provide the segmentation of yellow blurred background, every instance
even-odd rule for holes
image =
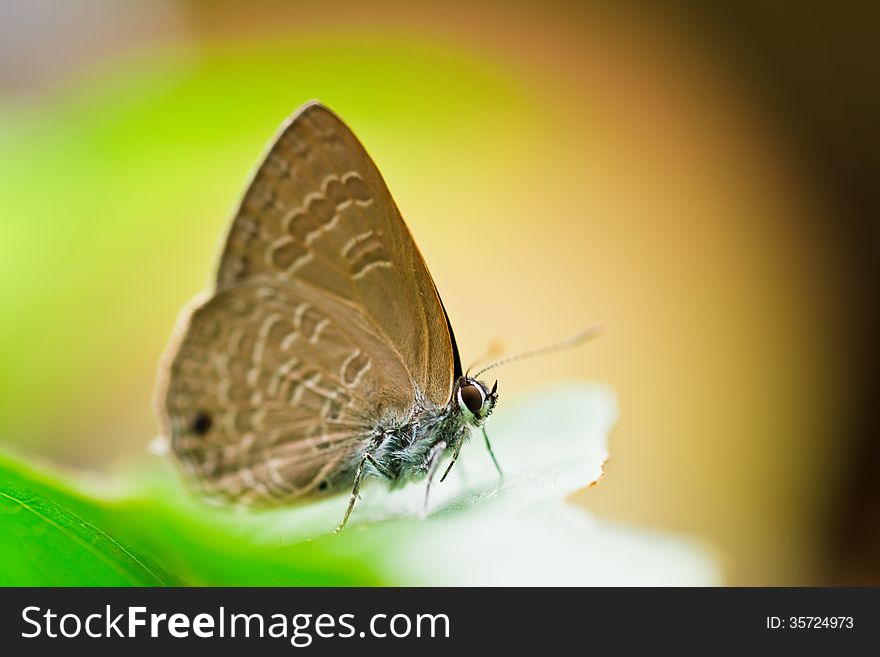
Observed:
[[[0,441],[73,465],[109,470],[142,455],[158,428],[150,406],[156,366],[180,307],[208,283],[217,247],[249,171],[283,119],[305,101],[317,97],[343,117],[373,155],[425,256],[452,320],[464,362],[475,358],[497,337],[511,352],[547,344],[601,320],[607,334],[581,350],[499,369],[502,405],[525,400],[538,385],[585,378],[609,383],[618,391],[621,419],[611,438],[612,457],[601,485],[578,494],[576,499],[601,516],[695,536],[717,553],[730,584],[777,585],[873,582],[876,568],[844,569],[866,497],[854,483],[865,471],[865,384],[874,314],[865,299],[864,269],[850,248],[858,240],[835,180],[817,165],[798,106],[772,96],[779,83],[766,70],[813,72],[809,57],[793,69],[760,59],[810,47],[778,16],[707,17],[683,2],[666,11],[610,4],[454,2],[427,8],[404,2],[144,2],[20,0],[0,4]],[[788,40],[770,51],[736,44],[767,34]],[[817,108],[830,90],[815,87]]]

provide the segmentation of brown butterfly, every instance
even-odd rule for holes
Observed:
[[[184,468],[207,495],[251,505],[274,505],[351,489],[351,499],[339,529],[347,522],[365,475],[379,477],[394,485],[428,477],[427,491],[444,455],[451,455],[448,474],[472,428],[481,428],[497,403],[497,389],[463,373],[451,325],[429,271],[372,159],[346,125],[324,106],[313,102],[300,109],[283,127],[251,181],[234,219],[221,256],[214,291],[184,311],[163,363],[156,403],[165,433]]]

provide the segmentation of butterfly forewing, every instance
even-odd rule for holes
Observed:
[[[273,503],[332,489],[343,483],[381,422],[406,421],[420,389],[429,401],[441,407],[450,397],[457,358],[443,308],[426,266],[373,162],[348,128],[325,107],[311,103],[294,116],[280,134],[256,172],[233,221],[218,268],[216,288],[212,296],[186,313],[170,349],[159,397],[160,412],[175,453],[206,492],[244,503]]]
[[[281,282],[297,278],[353,304],[374,322],[392,348],[398,350],[414,381],[435,405],[447,403],[453,384],[453,350],[447,322],[431,276],[375,164],[354,135],[340,119],[320,104],[310,104],[295,115],[273,143],[263,164],[258,169],[236,215],[220,263],[217,278],[218,289],[225,289],[251,277],[265,275]]]

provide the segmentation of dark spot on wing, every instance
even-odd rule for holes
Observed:
[[[190,425],[191,432],[197,435],[202,436],[206,435],[210,430],[213,424],[211,416],[204,412],[199,412],[193,419]]]

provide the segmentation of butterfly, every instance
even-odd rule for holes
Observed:
[[[251,506],[278,505],[350,490],[349,503],[337,531],[348,521],[365,477],[377,477],[395,486],[427,478],[425,502],[442,459],[449,457],[445,478],[473,429],[481,429],[492,461],[502,475],[484,427],[498,400],[497,387],[464,374],[450,321],[430,273],[374,162],[349,128],[325,106],[313,101],[296,112],[282,128],[253,176],[235,214],[219,260],[214,289],[184,309],[161,366],[157,405],[164,433],[184,470],[206,496]]]

